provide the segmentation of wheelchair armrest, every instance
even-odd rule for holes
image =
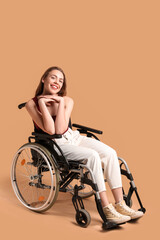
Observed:
[[[56,138],[62,138],[62,135],[60,134],[56,134],[50,135],[46,133],[44,134],[45,133],[40,133],[32,132],[32,135],[42,138],[46,139],[47,138],[51,139]]]
[[[78,128],[83,131],[83,129],[86,133],[88,131],[93,132],[98,134],[102,134],[103,132],[99,130],[91,128],[81,125],[73,123],[72,126]],[[77,130],[78,130],[78,129],[77,128]]]

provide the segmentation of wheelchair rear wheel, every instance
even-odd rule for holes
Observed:
[[[24,206],[31,210],[38,212],[43,212],[49,209],[53,205],[57,198],[59,190],[59,173],[56,167],[53,159],[50,152],[43,146],[37,143],[28,143],[20,147],[13,159],[11,171],[11,180],[14,191],[17,197]]]

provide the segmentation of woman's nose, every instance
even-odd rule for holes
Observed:
[[[55,83],[58,85],[59,83],[58,79],[55,79],[54,82]]]

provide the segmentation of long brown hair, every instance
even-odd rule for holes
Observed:
[[[45,79],[52,70],[58,70],[63,74],[64,78],[63,84],[61,89],[58,93],[59,96],[65,96],[67,94],[66,89],[67,85],[66,87],[66,78],[64,73],[62,69],[56,66],[54,66],[49,68],[44,72],[44,73],[41,78],[40,81],[40,82],[37,88],[35,93],[35,97],[41,95],[43,91],[44,86],[44,82],[43,84],[42,79]]]

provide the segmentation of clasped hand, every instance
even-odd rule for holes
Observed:
[[[40,99],[44,99],[42,100],[46,103],[45,104],[49,106],[51,103],[52,102],[59,103],[64,100],[64,98],[60,96],[48,95],[39,95],[41,96],[37,96],[38,101]]]

